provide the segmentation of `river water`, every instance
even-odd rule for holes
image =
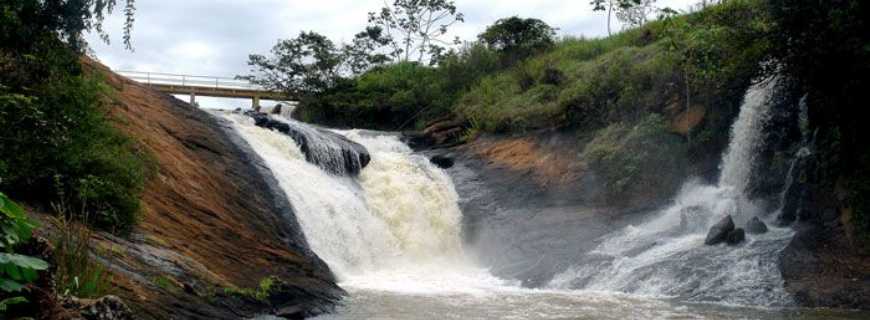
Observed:
[[[752,216],[768,217],[743,196],[762,122],[768,117],[766,103],[770,84],[757,85],[749,91],[732,132],[732,143],[723,158],[723,176],[715,186],[688,181],[672,206],[648,213],[648,219],[605,235],[581,261],[536,289],[522,287],[517,280],[496,278],[462,246],[460,198],[448,173],[432,165],[426,157],[414,153],[393,134],[354,130],[332,131],[366,147],[372,160],[357,176],[337,174],[311,163],[294,140],[281,133],[257,127],[250,118],[237,114],[223,115],[269,167],[292,204],[297,219],[313,251],[329,265],[348,294],[335,313],[321,316],[317,320],[346,319],[868,319],[870,314],[844,311],[797,309],[783,289],[775,259],[793,235],[789,228],[776,228],[764,235],[751,237],[740,247],[703,246],[705,231],[722,217],[713,213],[731,212],[739,226]],[[319,143],[308,148],[326,158],[334,153],[338,162],[343,155],[326,138],[310,137]],[[280,119],[307,135],[317,135],[318,129],[289,119]],[[687,210],[697,213],[687,216]]]

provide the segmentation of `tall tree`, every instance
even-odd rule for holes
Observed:
[[[83,37],[84,32],[96,31],[104,41],[108,42],[109,38],[103,29],[104,18],[115,10],[118,4],[118,0],[79,0],[75,1],[53,0],[1,0],[0,5],[0,23],[0,31],[1,47],[20,50],[27,48],[34,43],[34,39],[47,34],[53,34],[63,40],[69,47],[81,53],[87,45]],[[123,38],[126,48],[131,49],[131,34],[133,26],[135,9],[135,0],[125,0],[124,13],[126,20],[124,26]]]
[[[301,95],[315,94],[332,88],[340,81],[345,61],[342,53],[333,42],[324,36],[314,32],[301,32],[298,37],[281,41],[272,48],[272,57],[255,54],[249,56],[248,65],[252,67],[253,75],[237,77],[270,89]]]
[[[589,2],[593,7],[593,11],[607,11],[607,27],[608,35],[612,35],[611,28],[611,18],[614,12],[614,10],[631,8],[641,4],[642,0],[593,0]]]
[[[554,43],[555,29],[539,19],[527,18],[525,19],[515,16],[507,18],[499,19],[482,33],[478,35],[478,39],[489,48],[500,53],[508,64],[521,60],[535,53],[552,47]]]
[[[636,5],[622,6],[617,7],[615,14],[618,20],[623,23],[625,27],[638,27],[647,23],[650,16],[656,11],[655,4],[656,0],[641,0]]]
[[[369,23],[373,26],[380,27],[383,31],[391,49],[390,55],[401,61],[411,61],[424,62],[424,59],[429,59],[428,63],[433,64],[444,51],[444,46],[451,44],[445,37],[449,28],[453,25],[464,21],[463,15],[457,11],[457,8],[452,0],[395,0],[392,5],[385,5],[380,12],[369,12]],[[452,43],[458,43],[458,39],[454,39]]]

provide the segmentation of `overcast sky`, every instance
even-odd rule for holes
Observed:
[[[230,77],[248,73],[247,56],[252,53],[266,54],[278,40],[296,36],[301,31],[315,31],[325,35],[337,42],[348,41],[367,24],[367,12],[379,10],[383,5],[383,0],[145,0],[136,2],[137,8],[133,33],[134,52],[124,50],[120,40],[123,15],[118,12],[108,19],[105,27],[113,41],[110,45],[104,44],[94,34],[88,37],[93,51],[99,60],[115,70],[127,70]],[[454,27],[450,36],[458,36],[464,40],[471,40],[497,19],[514,15],[538,18],[559,29],[559,35],[598,37],[606,34],[606,14],[592,11],[588,0],[456,0],[457,7],[465,16],[465,22]],[[241,106],[250,102],[197,98],[206,107],[219,107],[224,105]],[[667,6],[684,9],[698,0],[659,0],[659,7]]]

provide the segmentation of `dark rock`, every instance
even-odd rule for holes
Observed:
[[[745,228],[747,233],[752,234],[762,234],[767,232],[768,228],[764,222],[757,217],[753,217],[752,219],[748,221]]]
[[[705,240],[705,245],[715,245],[723,242],[727,240],[730,233],[734,230],[735,226],[731,216],[727,215],[721,220],[713,226],[710,229]]]
[[[357,175],[371,160],[370,155],[365,147],[342,136],[333,132],[315,127],[302,126],[298,124],[291,125],[287,122],[272,119],[268,114],[249,111],[244,114],[253,118],[256,126],[277,131],[290,136],[299,146],[308,161],[331,173]]]
[[[430,158],[430,162],[434,164],[440,168],[445,169],[451,168],[454,164],[454,160],[451,158],[441,155],[437,155]]]
[[[732,230],[727,236],[726,243],[729,245],[736,245],[744,241],[745,239],[745,233],[744,229],[740,228],[739,228]]]
[[[133,313],[121,299],[115,296],[110,295],[96,300],[81,300],[82,306],[80,309],[83,318],[89,320],[130,320],[134,319]]]
[[[274,106],[274,107],[271,111],[272,114],[281,114],[282,109],[283,105],[282,104],[278,104]]]

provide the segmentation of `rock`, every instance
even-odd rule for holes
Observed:
[[[715,245],[723,242],[727,240],[729,234],[734,230],[735,226],[732,218],[729,214],[713,226],[710,229],[705,240],[705,245]]]
[[[89,320],[130,320],[134,319],[132,312],[122,300],[116,296],[108,295],[96,300],[78,300],[82,305],[79,309],[83,318]]]
[[[747,233],[752,234],[762,234],[768,231],[766,224],[757,217],[753,217],[752,219],[748,221],[745,228]]]
[[[733,230],[727,235],[726,242],[729,245],[736,245],[744,241],[745,239],[745,233],[744,229],[740,228],[738,228]]]
[[[371,160],[370,155],[365,147],[338,134],[312,126],[305,126],[301,124],[276,120],[264,113],[248,111],[245,115],[252,117],[256,126],[277,131],[290,136],[299,146],[307,161],[316,165],[325,170],[335,174],[342,174],[357,175]]]
[[[282,104],[276,104],[272,110],[271,109],[271,114],[281,114],[283,106]]]
[[[434,164],[440,168],[445,169],[451,168],[454,164],[454,160],[451,158],[441,155],[437,155],[430,158],[430,162]]]

